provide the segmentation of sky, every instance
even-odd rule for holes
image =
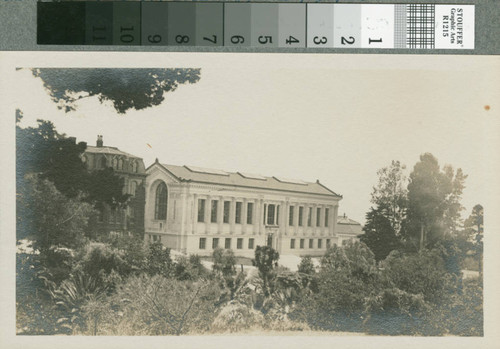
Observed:
[[[7,102],[24,113],[23,125],[33,125],[38,118],[52,121],[60,132],[94,145],[98,134],[103,134],[105,144],[142,157],[147,167],[157,158],[163,163],[204,167],[313,181],[317,180],[343,196],[338,212],[362,223],[370,206],[370,195],[377,182],[377,170],[390,164],[392,160],[399,160],[406,165],[408,175],[422,153],[431,152],[440,163],[462,168],[468,176],[462,202],[466,209],[462,216],[467,217],[474,205],[487,202],[489,192],[486,183],[490,166],[488,154],[499,145],[498,138],[492,138],[491,130],[499,130],[500,62],[493,57],[449,56],[267,54],[194,54],[58,53],[41,55],[36,62],[28,57],[18,60],[18,67],[178,67],[201,68],[201,78],[197,84],[179,86],[177,90],[168,94],[161,105],[140,111],[129,111],[124,115],[118,114],[110,104],[102,104],[95,98],[80,100],[76,111],[64,113],[52,102],[40,79],[34,78],[28,69],[15,71],[15,96]]]

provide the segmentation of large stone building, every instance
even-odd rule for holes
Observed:
[[[124,180],[124,185],[123,192],[130,195],[127,203],[126,208],[112,208],[107,205],[101,208],[100,214],[97,220],[97,229],[99,234],[129,235],[133,234],[143,238],[144,230],[145,185],[146,179],[146,175],[144,163],[142,159],[138,157],[120,150],[116,147],[104,146],[102,136],[98,136],[96,146],[88,146],[82,157],[82,161],[86,164],[88,170],[92,171],[101,170],[111,166],[114,170],[114,172]]]
[[[256,246],[265,245],[273,247],[281,254],[304,255],[322,255],[331,244],[339,244],[344,237],[339,237],[336,230],[339,201],[343,198],[317,181],[313,183],[277,177],[269,177],[239,172],[235,173],[189,166],[178,166],[162,164],[157,160],[146,172],[145,238],[149,241],[160,241],[170,248],[189,253],[208,255],[217,247],[232,249],[236,255],[253,257]]]

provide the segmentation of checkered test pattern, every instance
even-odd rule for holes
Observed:
[[[406,7],[406,48],[417,49],[435,49],[435,4],[408,4]]]

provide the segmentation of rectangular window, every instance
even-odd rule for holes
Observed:
[[[328,227],[329,223],[329,209],[327,208],[325,208],[325,227]]]
[[[213,238],[212,243],[212,249],[216,249],[219,245],[219,238]]]
[[[313,239],[309,239],[309,248],[312,249],[313,247]]]
[[[157,235],[153,235],[153,241],[156,242],[157,240]]]
[[[224,201],[223,221],[223,223],[229,223],[230,209],[230,201]]]
[[[308,213],[307,226],[310,226],[308,227],[312,226],[312,207],[309,207]]]
[[[270,204],[268,205],[267,206],[267,225],[274,225],[275,223],[275,206],[274,204]]]
[[[295,239],[291,239],[290,242],[290,249],[295,249]]]
[[[206,238],[200,238],[199,243],[199,249],[206,249]]]
[[[301,226],[303,226],[303,215],[304,207],[300,206],[299,209],[298,225]]]
[[[235,219],[235,223],[237,224],[241,224],[241,218],[242,206],[242,202],[236,202]]]
[[[330,239],[326,239],[326,248],[330,248]]]
[[[204,222],[205,210],[205,199],[198,199],[198,222]]]
[[[322,239],[318,239],[318,244],[317,248],[320,249],[322,248]]]
[[[305,243],[304,239],[300,239],[300,249],[304,249],[304,241]]]
[[[318,207],[317,209],[316,216],[316,226],[319,227],[320,227],[321,223],[320,216],[321,218],[321,208]]]
[[[237,249],[242,249],[243,247],[243,238],[238,238],[237,241]]]
[[[254,247],[254,238],[249,238],[248,244],[248,248],[251,249],[255,248]]]
[[[231,238],[225,238],[225,249],[231,249]]]
[[[289,226],[293,226],[294,222],[294,206],[290,206],[289,211]]]
[[[249,202],[247,205],[247,224],[253,224],[253,203]]]
[[[219,200],[212,200],[211,203],[211,223],[216,223],[217,221],[218,202],[218,201]]]

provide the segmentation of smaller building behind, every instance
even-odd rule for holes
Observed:
[[[358,222],[351,219],[347,217],[344,212],[344,216],[338,216],[336,229],[337,235],[337,241],[338,245],[345,245],[349,241],[359,241],[359,235],[363,234],[362,225]]]
[[[100,134],[97,139],[96,146],[88,146],[85,152],[82,156],[82,161],[86,164],[88,171],[95,171],[102,170],[108,167],[113,168],[114,172],[124,180],[123,193],[131,195],[125,208],[118,208],[114,209],[107,205],[103,206],[97,221],[97,229],[99,234],[124,235],[135,235],[142,238],[144,234],[145,180],[146,182],[146,173],[143,159],[110,146],[104,146],[103,138]]]

